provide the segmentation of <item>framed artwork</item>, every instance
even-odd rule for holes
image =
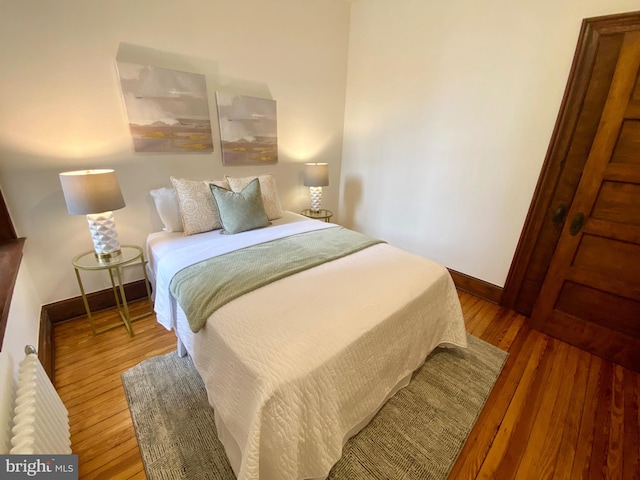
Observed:
[[[251,165],[274,164],[278,162],[277,134],[276,104],[275,100],[233,94],[221,92],[216,92],[218,115],[222,148],[222,160],[224,165]]]
[[[152,66],[121,62],[116,62],[135,152],[180,153],[196,152],[201,153],[211,153],[213,148],[205,75],[185,72]]]

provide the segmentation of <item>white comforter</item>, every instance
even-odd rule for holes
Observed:
[[[365,425],[392,393],[409,382],[411,373],[421,365],[430,351],[440,344],[466,347],[466,336],[459,301],[452,281],[446,269],[426,259],[385,244],[380,244],[343,258],[280,280],[231,302],[212,315],[201,332],[193,337],[190,351],[197,369],[205,383],[210,401],[216,412],[218,433],[238,479],[282,480],[325,477],[339,457],[345,441]],[[156,308],[169,310],[158,312],[158,319],[168,328],[176,327],[168,287],[171,275],[187,260],[178,260],[188,251],[198,259],[208,247],[182,246],[180,253],[156,257]],[[245,244],[304,230],[332,226],[316,221],[302,221],[222,238],[221,243]]]

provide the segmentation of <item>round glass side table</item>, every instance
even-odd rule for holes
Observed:
[[[89,322],[94,336],[100,333],[117,328],[120,324],[111,325],[97,330],[95,326],[87,297],[82,282],[80,271],[108,271],[117,309],[121,319],[130,336],[134,335],[132,324],[135,320],[149,316],[153,313],[153,305],[150,311],[132,318],[130,314],[122,278],[122,267],[138,262],[142,270],[148,299],[152,305],[150,288],[145,266],[142,248],[131,245],[122,245],[120,254],[106,260],[98,259],[93,250],[81,254],[73,258],[72,262]]]
[[[329,210],[324,209],[318,210],[320,211],[315,212],[309,209],[305,209],[300,212],[300,214],[309,218],[320,220],[322,220],[325,222],[329,222],[332,216],[333,216],[333,212]]]

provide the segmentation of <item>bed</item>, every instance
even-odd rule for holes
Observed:
[[[382,405],[411,379],[411,375],[437,345],[466,348],[466,333],[456,290],[445,267],[385,243],[377,243],[272,282],[229,301],[207,316],[203,327],[195,334],[184,310],[171,292],[172,279],[191,265],[198,265],[210,258],[290,239],[303,242],[309,236],[343,228],[288,212],[283,212],[266,227],[225,236],[219,229],[194,235],[165,231],[149,234],[147,247],[149,277],[154,287],[157,321],[177,334],[179,354],[189,353],[206,386],[209,402],[214,407],[217,432],[238,479],[324,479],[341,455],[343,444],[369,422]]]

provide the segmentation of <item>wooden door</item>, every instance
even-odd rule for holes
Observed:
[[[640,30],[622,32],[620,36],[621,44],[604,104],[574,197],[570,205],[531,316],[532,326],[561,339],[633,369],[640,370],[640,79]]]
[[[503,292],[502,304],[530,317],[540,291],[564,225],[567,209],[572,203],[595,137],[617,64],[625,34],[629,32],[640,31],[640,11],[622,14],[584,19],[574,59],[557,120],[531,205]]]

